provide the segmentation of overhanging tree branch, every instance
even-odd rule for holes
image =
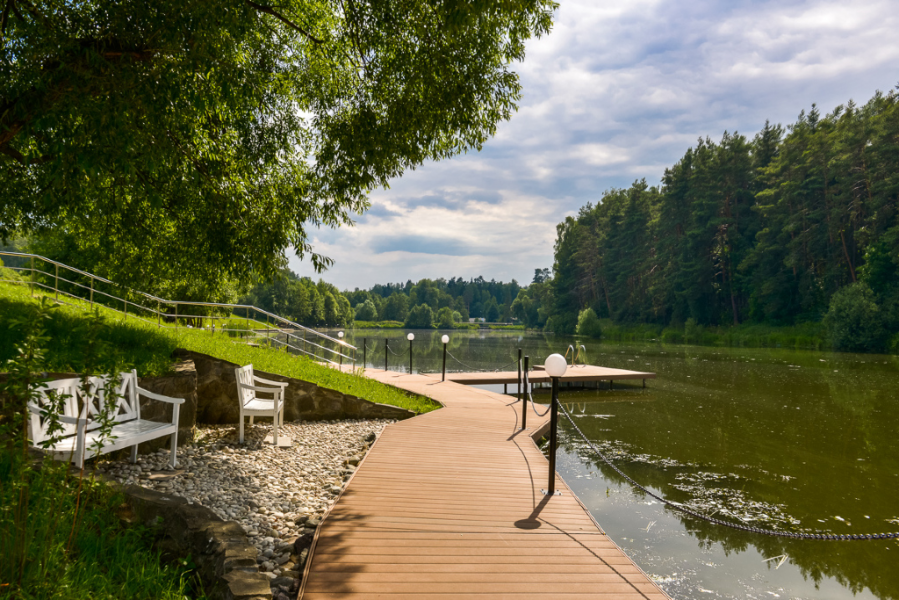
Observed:
[[[324,41],[317,38],[300,26],[287,18],[273,8],[274,7],[259,4],[250,0],[245,0],[248,5],[261,12],[272,15],[284,23],[289,27],[302,34],[310,40],[317,44],[322,44]]]

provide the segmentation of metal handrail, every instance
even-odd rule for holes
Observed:
[[[33,290],[37,287],[60,294],[82,301],[86,299],[61,289],[59,285],[60,280],[66,283],[90,292],[90,302],[93,306],[95,293],[123,304],[124,312],[115,307],[105,306],[111,310],[151,323],[153,322],[128,311],[129,306],[156,315],[156,326],[172,327],[168,324],[169,319],[174,319],[174,327],[178,327],[178,319],[210,319],[213,323],[211,329],[214,333],[215,320],[227,320],[236,318],[235,309],[241,309],[246,312],[246,321],[249,326],[250,311],[254,311],[253,322],[259,326],[248,331],[260,329],[266,332],[273,331],[285,336],[287,341],[269,338],[268,342],[332,364],[337,364],[337,360],[346,359],[355,363],[356,346],[252,305],[193,301],[180,301],[161,298],[148,293],[133,289],[40,255],[0,250],[0,256],[30,259],[30,267],[5,266],[12,271],[30,273],[30,281],[4,281],[28,285]],[[96,289],[95,282],[111,285],[133,295],[140,296],[157,303],[157,309]],[[178,314],[178,307],[183,305],[207,307],[228,310],[231,315],[192,315]],[[90,286],[59,276],[59,268],[90,279]],[[35,260],[54,266],[55,272],[49,272],[35,268]],[[37,274],[54,279],[53,287],[35,279]],[[175,314],[161,311],[159,305],[174,306]],[[244,332],[248,330],[221,327],[219,331]],[[307,345],[320,349],[322,353],[306,350]],[[327,341],[337,346],[340,350],[324,346]],[[269,325],[268,319],[274,320],[276,325]],[[266,317],[266,322],[262,323],[258,317]],[[309,333],[316,341],[306,339]],[[302,338],[295,332],[303,332]]]

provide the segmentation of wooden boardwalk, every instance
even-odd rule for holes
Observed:
[[[425,375],[408,375],[367,368],[366,376],[442,402],[444,408],[386,427],[318,529],[299,595],[304,600],[367,599],[425,600],[473,597],[512,600],[541,597],[568,600],[663,600],[668,597],[611,541],[558,476],[555,485],[564,495],[547,498],[540,490],[546,487],[548,463],[530,436],[545,428],[548,417],[539,419],[531,412],[528,430],[519,431],[520,407],[512,398]]]

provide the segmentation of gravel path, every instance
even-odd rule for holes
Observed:
[[[121,483],[130,483],[181,496],[211,509],[223,519],[237,521],[247,532],[250,540],[259,550],[260,570],[279,582],[286,577],[298,577],[306,558],[305,551],[302,556],[292,555],[293,541],[305,533],[313,532],[376,436],[391,420],[349,420],[335,421],[284,423],[279,433],[292,437],[292,447],[279,449],[262,440],[271,433],[271,423],[245,427],[245,445],[237,444],[237,429],[235,425],[198,427],[196,442],[178,447],[179,468],[168,467],[169,450],[139,456],[135,466],[126,460],[101,462],[98,468]]]

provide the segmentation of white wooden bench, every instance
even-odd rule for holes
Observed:
[[[239,442],[244,444],[244,417],[249,416],[251,426],[256,416],[273,417],[273,442],[277,447],[279,426],[283,425],[284,407],[284,393],[288,383],[264,379],[254,375],[252,364],[241,367],[235,368],[235,374],[240,410]],[[272,398],[257,398],[257,393],[271,394]],[[266,387],[255,385],[258,383],[273,387]]]
[[[34,446],[44,449],[56,458],[73,461],[80,469],[85,459],[131,446],[131,463],[136,462],[139,443],[171,435],[171,466],[176,466],[177,438],[180,406],[185,400],[153,393],[138,386],[136,371],[121,373],[119,382],[115,384],[111,376],[89,378],[87,391],[81,388],[81,379],[75,378],[46,382],[37,387],[39,397],[30,404],[29,436]],[[140,418],[140,397],[172,404],[172,422],[149,421]],[[101,439],[100,423],[94,418],[103,411],[107,402],[117,402],[116,406],[111,408],[110,417],[115,421],[108,438]],[[47,411],[51,404],[50,394],[57,394],[61,399],[58,416],[62,431],[52,434],[49,430],[50,421]],[[98,447],[98,440],[103,443]]]

